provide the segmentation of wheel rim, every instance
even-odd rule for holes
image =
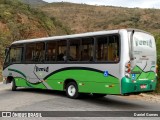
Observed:
[[[69,96],[74,96],[76,92],[76,89],[74,85],[70,85],[68,88],[68,92]]]

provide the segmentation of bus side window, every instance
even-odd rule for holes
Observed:
[[[25,61],[27,62],[34,61],[35,47],[36,44],[34,43],[30,43],[26,45]]]
[[[56,54],[57,42],[55,41],[51,42],[48,42],[47,44],[46,57],[46,61],[55,61],[56,59]]]
[[[44,57],[45,49],[45,44],[43,43],[37,43],[36,46],[35,52],[35,56],[34,60],[37,62],[43,62],[44,60],[45,55]]]
[[[96,38],[97,42],[95,43],[97,43],[96,48],[96,60],[99,61],[107,61],[108,59],[108,48],[109,50],[108,41],[108,37],[106,36],[101,36],[103,37],[98,37]]]
[[[110,35],[108,36],[101,36],[96,38],[96,60],[99,61],[103,61],[103,62],[107,61],[111,62],[115,62],[119,61],[119,37],[116,35]]]
[[[45,44],[43,43],[29,43],[31,44],[27,44],[26,46],[25,61],[29,62],[33,61],[31,62],[43,62],[45,57],[44,54],[45,56]]]
[[[71,61],[79,61],[80,59],[80,39],[73,39],[69,40],[69,53],[68,60]]]
[[[111,35],[113,36],[109,36],[108,50],[108,61],[112,61],[117,62],[119,61],[119,50],[120,52],[119,47],[119,37],[116,35]]]
[[[94,39],[92,38],[82,38],[81,54],[81,61],[93,61],[93,53],[94,43]]]
[[[17,63],[21,62],[22,58],[22,48],[18,47],[17,48],[16,47],[12,48],[10,50],[10,61],[9,59],[10,63],[12,63],[17,62],[15,63],[19,62]]]
[[[57,61],[66,61],[67,59],[67,41],[65,40],[60,40],[62,41],[58,41],[57,44]]]

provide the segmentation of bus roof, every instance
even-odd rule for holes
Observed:
[[[91,32],[76,34],[69,35],[57,36],[47,37],[32,39],[21,40],[13,42],[12,45],[15,44],[29,43],[36,42],[53,41],[52,40],[67,39],[77,38],[84,37],[95,36],[107,34],[112,34],[120,32],[118,31],[121,30],[131,31],[132,30],[144,32],[146,33],[147,32],[137,29],[130,28],[128,29],[121,29],[113,30],[99,31],[95,32]]]

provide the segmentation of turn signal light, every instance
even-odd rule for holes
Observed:
[[[130,78],[131,69],[131,65],[129,61],[125,66],[125,73],[126,71],[125,76],[128,78]]]
[[[127,63],[125,67],[126,67],[125,72],[130,73],[131,71],[131,64],[129,63]]]

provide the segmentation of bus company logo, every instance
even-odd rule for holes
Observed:
[[[136,42],[136,46],[143,46],[141,45],[146,46],[153,48],[152,47],[152,40],[151,39],[149,40],[140,40],[136,39],[135,42]]]
[[[49,72],[49,67],[40,68],[40,67],[35,66],[35,71],[38,72]]]

